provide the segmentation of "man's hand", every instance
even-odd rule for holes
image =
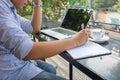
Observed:
[[[75,47],[83,45],[88,41],[88,34],[86,30],[85,29],[80,31],[76,34],[76,35],[72,37],[73,41],[75,41]]]

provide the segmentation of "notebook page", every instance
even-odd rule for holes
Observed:
[[[97,56],[110,54],[111,52],[107,49],[96,43],[90,41],[89,40],[86,44],[78,47],[67,50],[68,53],[75,59],[79,59],[91,57]]]

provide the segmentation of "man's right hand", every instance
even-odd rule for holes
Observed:
[[[82,30],[75,34],[76,35],[72,37],[73,41],[75,41],[75,47],[83,45],[88,41],[88,34],[87,30],[83,29],[85,30]]]

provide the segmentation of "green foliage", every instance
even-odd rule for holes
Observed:
[[[118,0],[113,7],[115,9],[119,12],[120,12],[120,0]]]
[[[27,6],[22,9],[18,10],[17,12],[22,16],[31,15],[32,13],[33,8],[32,7],[32,3],[29,3]]]
[[[65,11],[69,9],[70,8],[80,7],[78,8],[85,6],[83,7],[87,7],[86,3],[87,5],[87,1],[85,0],[43,0],[42,3],[43,1],[44,11],[43,13],[45,17],[51,20],[58,20],[61,16],[63,12],[61,11]]]
[[[110,1],[106,0],[92,0],[92,6],[94,9],[101,8],[112,8],[112,6],[119,0],[108,0]]]
[[[63,11],[66,11],[70,8],[77,8],[84,7],[88,7],[88,0],[42,0],[43,4],[43,16],[50,20],[58,20],[62,15]],[[108,0],[110,1],[106,0],[92,0],[92,7],[93,9],[104,8],[110,8],[114,7],[113,8],[118,10],[120,13],[120,0]],[[32,5],[34,4],[30,3],[24,8],[22,9],[24,10],[18,10],[18,13],[22,16],[31,15],[32,13],[33,7],[32,9]]]
[[[43,16],[50,20],[58,20],[61,16],[63,12],[62,13],[63,9],[65,11],[69,9],[70,8],[83,7],[87,7],[88,5],[88,4],[87,0],[42,0],[43,4]],[[34,4],[30,3],[28,5],[21,10],[18,10],[18,13],[22,16],[31,15],[32,13],[33,7],[32,9],[32,5]]]

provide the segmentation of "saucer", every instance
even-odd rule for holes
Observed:
[[[108,35],[104,35],[103,38],[102,38],[98,40],[94,40],[96,39],[89,38],[89,40],[97,43],[104,43],[104,42],[109,40],[109,36]]]

